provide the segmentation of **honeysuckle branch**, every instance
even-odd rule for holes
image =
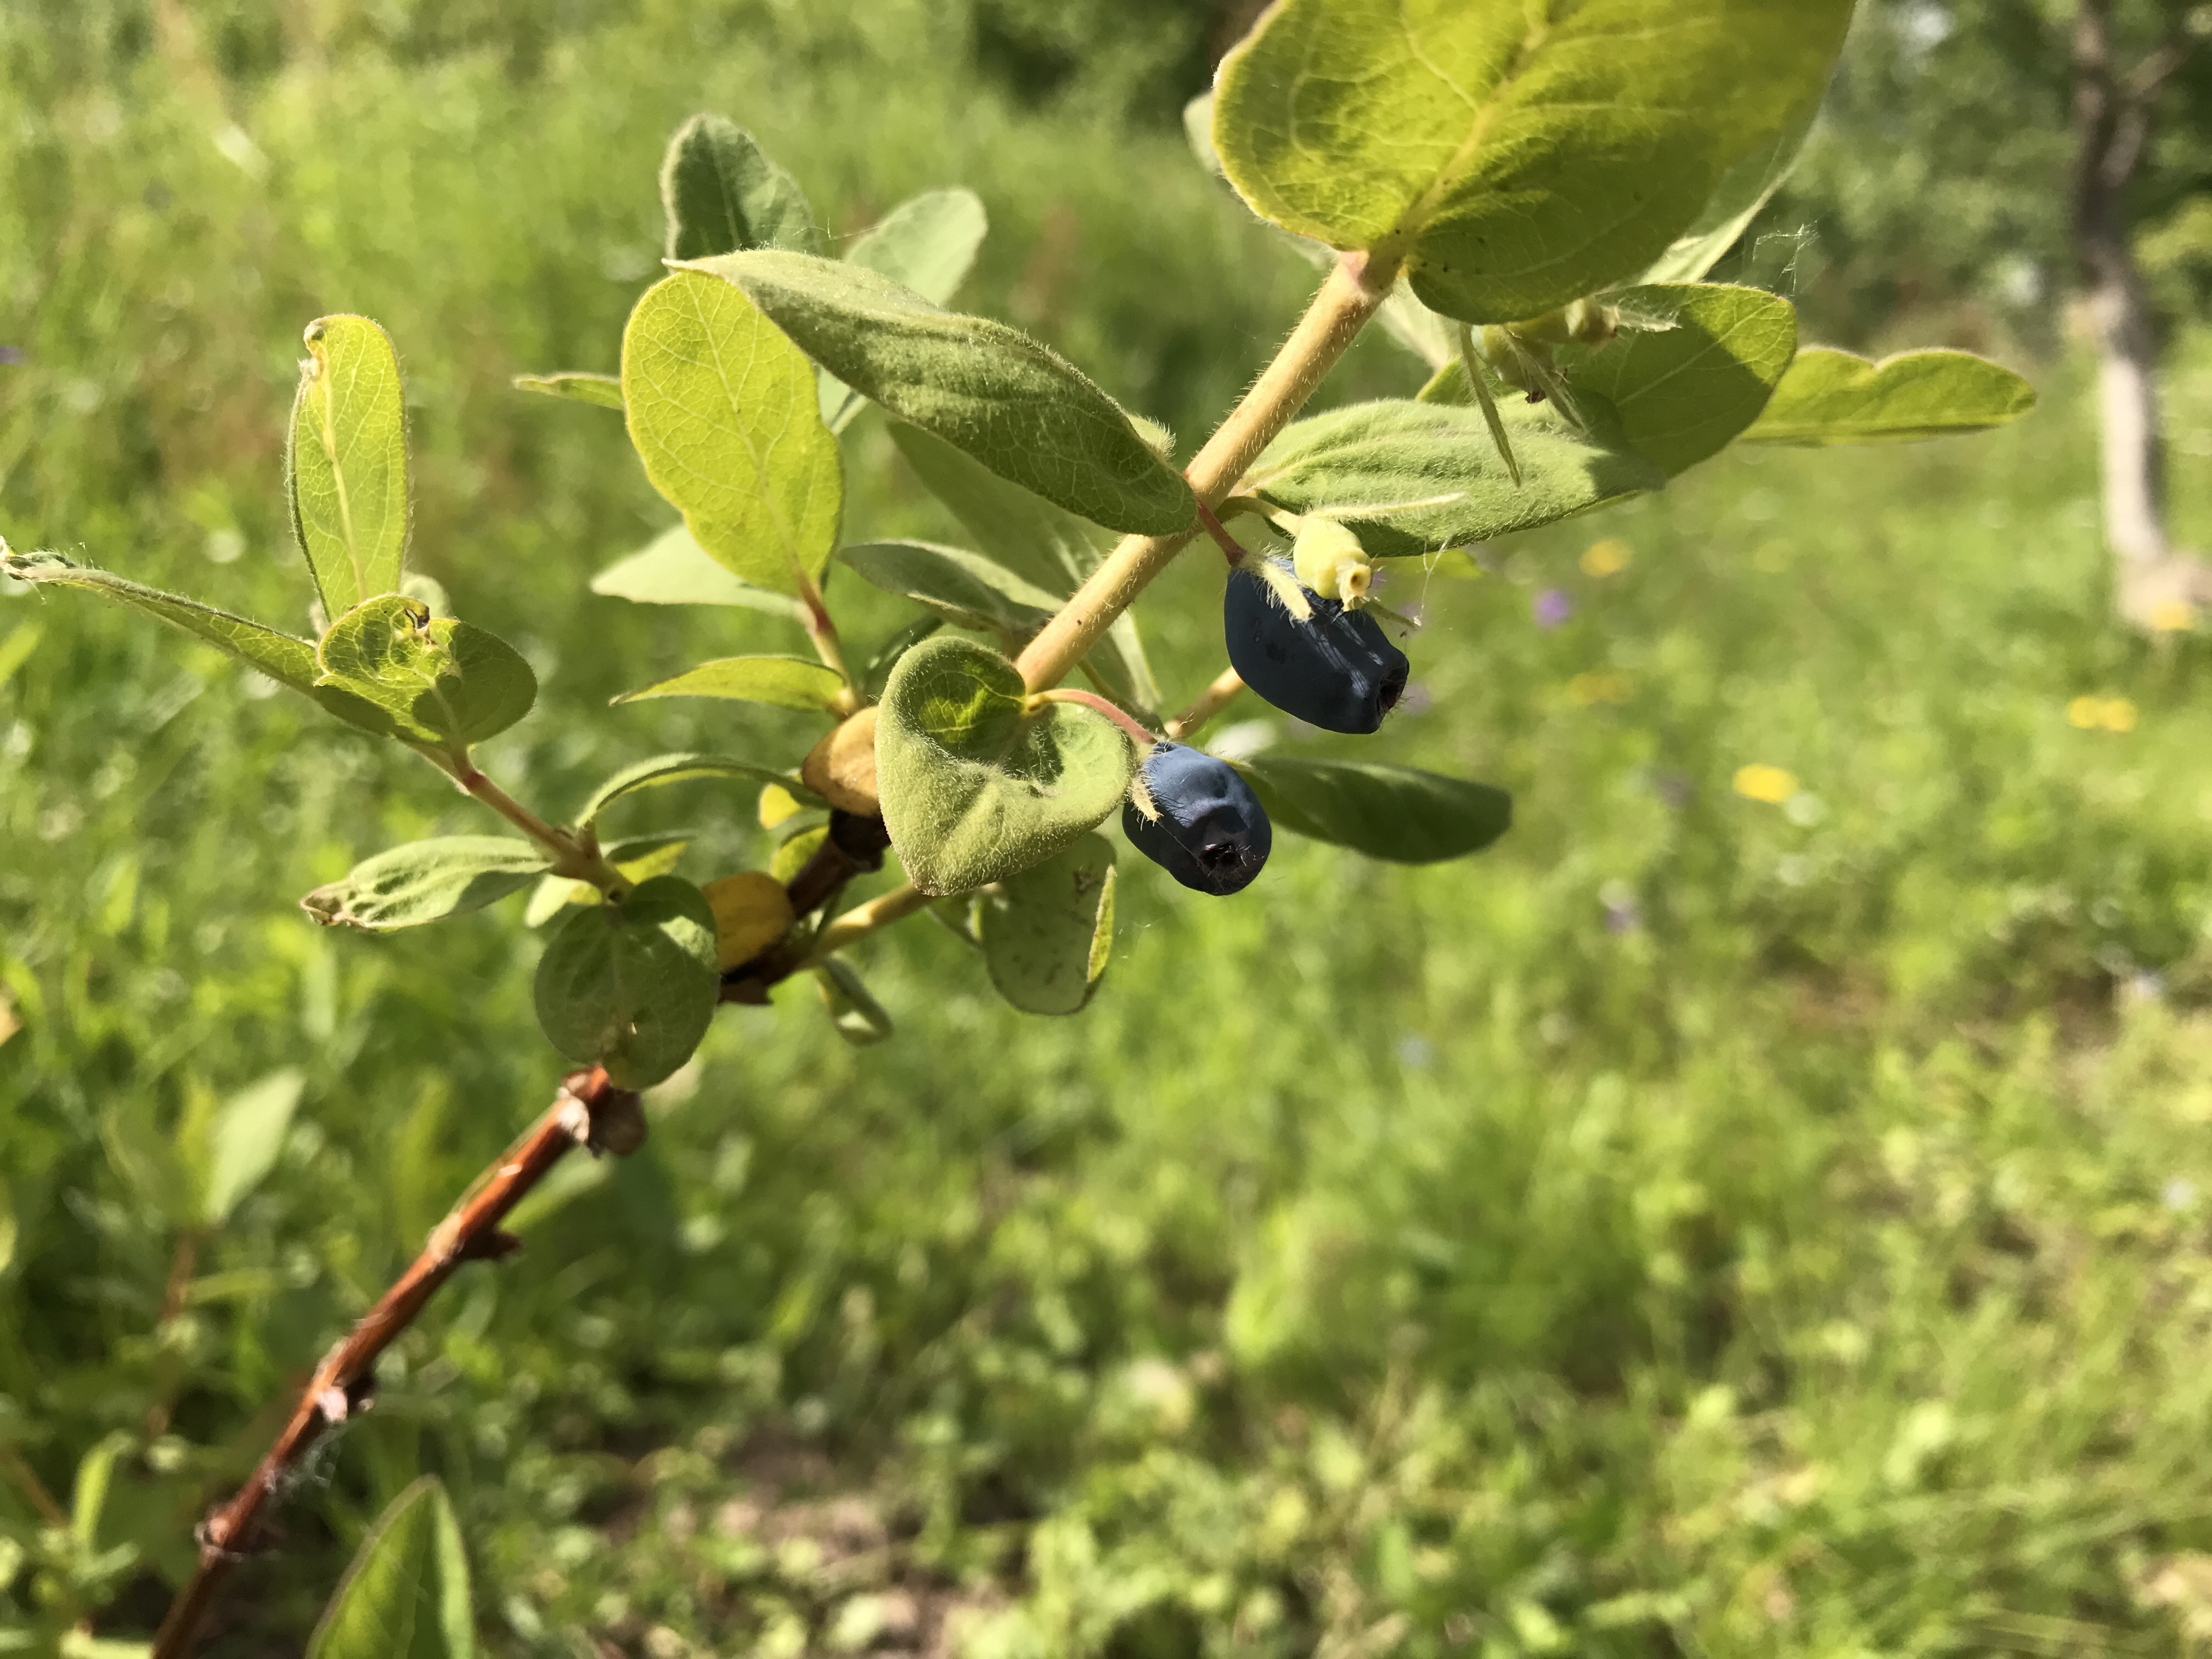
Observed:
[[[1185,477],[1200,501],[1210,506],[1221,501],[1298,410],[1387,297],[1396,274],[1396,264],[1356,252],[1341,254],[1297,328],[1240,403],[1185,469]],[[1023,652],[1017,663],[1030,691],[1042,691],[1059,684],[1131,603],[1200,531],[1195,526],[1171,535],[1126,537]]]
[[[1206,502],[1200,499],[1198,504],[1199,517],[1206,532],[1221,548],[1232,567],[1240,564],[1249,555],[1249,551],[1227,531],[1221,520]]]
[[[624,1156],[643,1144],[645,1123],[638,1095],[615,1086],[603,1068],[569,1073],[553,1103],[532,1128],[484,1173],[431,1235],[417,1258],[319,1364],[283,1430],[242,1488],[201,1523],[198,1570],[170,1608],[153,1646],[151,1659],[186,1659],[210,1608],[237,1562],[260,1546],[259,1524],[311,1448],[331,1429],[368,1407],[373,1396],[374,1364],[380,1356],[416,1320],[437,1291],[467,1261],[502,1259],[520,1249],[520,1241],[501,1227],[515,1206],[576,1146]]]
[[[413,745],[465,792],[495,812],[546,849],[552,860],[552,874],[585,882],[611,896],[619,896],[632,884],[605,856],[594,835],[570,830],[550,823],[516,800],[465,757],[458,757],[428,745]]]
[[[1066,688],[1057,688],[1036,695],[1035,702],[1055,702],[1073,704],[1088,708],[1110,720],[1141,747],[1148,747],[1158,741],[1158,735],[1148,729],[1121,707],[1099,694]]]
[[[842,640],[818,584],[803,570],[798,572],[799,601],[805,625],[819,659],[844,681],[836,712],[846,717],[859,712],[864,705],[860,685],[849,668],[842,649]]]
[[[1245,684],[1235,668],[1225,669],[1188,707],[1168,723],[1165,734],[1170,740],[1184,741],[1211,721],[1222,709],[1245,689]]]
[[[805,963],[810,967],[842,949],[925,908],[933,900],[909,883],[891,890],[834,919],[818,935]]]

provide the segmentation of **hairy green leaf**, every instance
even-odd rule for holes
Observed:
[[[97,568],[78,565],[52,552],[15,553],[0,542],[0,574],[21,581],[86,588],[150,614],[210,644],[284,686],[312,697],[328,712],[357,727],[380,735],[392,735],[393,725],[382,711],[337,689],[317,684],[319,670],[314,643],[181,597],[137,584]]]
[[[1399,766],[1263,756],[1239,763],[1274,824],[1283,829],[1393,862],[1425,863],[1450,860],[1480,850],[1498,839],[1511,824],[1511,797],[1494,787]]]
[[[669,679],[613,699],[617,704],[657,697],[690,696],[738,700],[793,709],[836,712],[847,689],[843,678],[819,663],[788,656],[750,656],[719,659],[705,663]]]
[[[1654,331],[1629,329],[1602,348],[1568,345],[1559,351],[1559,363],[1576,391],[1594,390],[1607,399],[1619,418],[1621,439],[1672,477],[1719,452],[1756,420],[1790,365],[1796,343],[1796,313],[1788,301],[1762,290],[1737,286],[1681,284],[1642,286],[1613,296],[1640,312],[1670,316],[1673,326]]]
[[[1908,441],[1993,428],[2018,418],[2035,407],[2036,393],[2023,378],[2000,365],[1962,350],[1935,349],[1905,352],[1877,363],[1832,348],[1810,348],[1797,353],[1759,419],[1744,434],[1744,441],[1802,445],[1862,444]]]
[[[625,407],[619,377],[589,372],[559,372],[541,375],[516,375],[512,381],[516,389],[620,410]]]
[[[915,645],[939,630],[945,624],[942,617],[930,614],[914,621],[894,635],[872,653],[861,672],[862,684],[869,699],[879,699],[884,685],[896,663]]]
[[[925,893],[944,895],[975,889],[1036,865],[1084,836],[1121,803],[1133,765],[1127,739],[1115,724],[1088,708],[1054,702],[1031,713],[1020,672],[1006,658],[969,640],[939,636],[913,647],[893,670],[884,691],[877,736],[878,780],[885,823],[909,879]]]
[[[304,1087],[305,1074],[295,1066],[275,1072],[241,1090],[222,1105],[209,1127],[200,1195],[200,1218],[204,1225],[219,1226],[228,1220],[240,1201],[262,1182],[276,1162]]]
[[[740,605],[803,623],[806,614],[798,600],[744,582],[705,552],[685,526],[678,523],[641,550],[599,572],[589,584],[593,592],[639,603]]]
[[[999,630],[1024,639],[1037,631],[1059,608],[1060,599],[975,552],[919,542],[874,542],[846,546],[839,556],[870,585],[927,605],[956,625],[980,630]]]
[[[740,760],[698,753],[673,753],[649,758],[625,768],[594,790],[574,821],[579,830],[591,830],[605,810],[620,799],[644,790],[668,787],[705,779],[739,779],[764,785],[772,783],[787,790],[802,804],[817,807],[825,805],[793,774]]]
[[[1824,86],[1850,18],[1852,0],[1585,0],[1575,6],[1490,0],[1281,0],[1223,64],[1218,77],[1212,138],[1229,179],[1259,214],[1289,230],[1339,246],[1406,256],[1415,292],[1431,307],[1473,322],[1504,322],[1533,316],[1631,276],[1661,256],[1695,222],[1727,168],[1783,128]]]
[[[852,243],[843,255],[847,262],[876,272],[939,305],[948,302],[968,275],[988,225],[981,201],[971,191],[956,188],[927,191],[902,204]],[[861,396],[824,371],[821,386],[822,414],[832,431],[842,431],[865,404]]]
[[[1609,501],[1664,485],[1664,471],[1628,447],[1603,421],[1596,425],[1605,441],[1576,433],[1547,406],[1530,406],[1516,398],[1502,410],[1523,477],[1517,487],[1509,475],[1479,410],[1455,405],[1397,399],[1352,405],[1291,424],[1261,457],[1243,486],[1295,513],[1319,512],[1353,525],[1370,556],[1404,556],[1465,545],[1557,520]],[[1607,411],[1586,407],[1583,413],[1595,421]]]
[[[715,923],[711,907],[696,887],[674,876],[660,876],[642,884],[619,900],[580,910],[563,923],[547,945],[536,974],[534,998],[541,1028],[557,1051],[579,1064],[603,1063],[619,1087],[645,1088],[669,1076],[689,1059],[709,1027],[719,993]]]
[[[1104,837],[1091,833],[1039,865],[1006,878],[978,896],[973,921],[994,985],[1009,1003],[1025,1012],[1050,1015],[1075,1014],[1087,1004],[1108,964],[1113,939],[1116,854]]]
[[[1183,478],[1147,445],[1117,404],[1076,368],[1048,348],[1000,322],[947,312],[909,288],[854,264],[762,250],[698,261],[691,270],[714,274],[742,290],[792,341],[830,373],[901,418],[934,434],[1000,476],[1097,523],[1123,531],[1164,534],[1186,529],[1195,517],[1195,502]]]
[[[436,1477],[424,1476],[402,1492],[370,1529],[309,1640],[306,1659],[471,1659],[475,1650],[466,1560],[449,1501]]]
[[[310,355],[302,363],[289,436],[288,471],[295,530],[328,615],[334,617],[372,598],[398,591],[404,568],[410,518],[404,409],[396,354],[383,330],[366,318],[337,314],[310,323],[303,335]]]
[[[1060,599],[1072,595],[1103,559],[1112,539],[1098,527],[990,471],[953,447],[915,426],[893,422],[890,429],[895,442],[923,484],[963,523],[984,555]],[[1110,696],[1141,712],[1157,709],[1163,699],[1133,611],[1125,611],[1092,649],[1084,669]]]
[[[623,341],[623,384],[631,439],[656,489],[681,512],[696,543],[732,573],[758,587],[793,594],[823,569],[835,549],[842,507],[842,470],[837,442],[819,418],[815,379],[806,359],[737,287],[688,270],[677,272],[647,291],[630,314]]]
[[[479,910],[527,884],[550,867],[545,851],[533,842],[510,836],[463,836],[427,839],[396,847],[362,862],[338,881],[313,890],[301,900],[301,907],[324,926],[351,926],[369,932],[395,931]]]
[[[527,714],[536,700],[537,681],[526,659],[493,633],[458,619],[432,617],[427,605],[394,593],[367,601],[335,622],[317,648],[322,672],[318,685],[334,687],[382,710],[402,738],[459,752],[507,728]]]
[[[868,1047],[889,1039],[896,1030],[891,1018],[871,994],[855,969],[841,959],[831,957],[812,969],[824,1004],[838,1035],[854,1047]]]
[[[805,194],[793,179],[768,156],[748,131],[721,116],[702,112],[691,117],[675,133],[665,155],[660,182],[666,222],[665,256],[676,261],[769,246],[817,254],[823,241]]]

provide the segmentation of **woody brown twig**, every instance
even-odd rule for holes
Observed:
[[[319,1364],[286,1426],[243,1487],[201,1525],[198,1569],[171,1607],[154,1644],[152,1659],[185,1659],[234,1565],[257,1547],[258,1525],[288,1476],[325,1432],[368,1405],[377,1358],[415,1321],[440,1287],[467,1261],[501,1259],[520,1248],[520,1241],[501,1230],[502,1221],[574,1146],[625,1155],[643,1144],[645,1125],[638,1094],[616,1087],[603,1067],[568,1074],[554,1103],[526,1135],[483,1175],[433,1233],[416,1261]]]

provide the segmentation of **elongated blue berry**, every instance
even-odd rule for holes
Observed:
[[[1155,744],[1143,763],[1133,799],[1123,807],[1122,827],[1131,843],[1188,888],[1221,896],[1239,891],[1256,878],[1272,850],[1272,827],[1255,793],[1234,767],[1203,752],[1165,741]]]
[[[1373,733],[1405,690],[1408,660],[1387,638],[1378,623],[1363,611],[1346,610],[1341,603],[1299,588],[1310,615],[1300,619],[1261,575],[1241,566],[1230,573],[1224,607],[1224,638],[1230,661],[1249,688],[1277,708],[1325,730],[1352,734]]]

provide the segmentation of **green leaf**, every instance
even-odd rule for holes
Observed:
[[[1008,1002],[1023,1012],[1049,1015],[1073,1014],[1086,1006],[1107,966],[1113,940],[1116,852],[1109,841],[1092,833],[1040,865],[1005,879],[980,896],[973,918],[994,985]]]
[[[738,289],[694,271],[678,271],[648,290],[631,313],[624,334],[622,373],[629,434],[652,483],[680,512],[697,544],[726,568],[756,586],[788,594],[802,592],[802,578],[817,578],[835,549],[842,510],[842,471],[837,441],[819,419],[815,377],[805,358]]]
[[[1499,0],[1281,0],[1220,66],[1212,136],[1229,179],[1261,217],[1337,247],[1406,255],[1414,290],[1428,307],[1468,321],[1500,323],[1533,316],[1635,275],[1694,224],[1728,167],[1784,127],[1824,87],[1851,13],[1851,0],[1595,0],[1538,6]]]
[[[939,630],[945,625],[941,617],[933,614],[916,619],[884,642],[869,659],[860,674],[866,694],[871,700],[878,699],[893,666],[913,646]]]
[[[1024,639],[1037,631],[1060,607],[1060,599],[981,556],[962,550],[920,542],[878,542],[848,545],[839,556],[872,586],[924,605],[957,626],[980,630],[997,630]]]
[[[1790,363],[1796,343],[1796,314],[1789,301],[1761,290],[1734,285],[1646,285],[1612,296],[1643,313],[1672,316],[1673,326],[1655,331],[1628,329],[1601,348],[1568,345],[1559,351],[1559,364],[1577,392],[1595,391],[1607,399],[1619,418],[1621,439],[1672,477],[1719,452],[1756,420]]]
[[[316,889],[301,899],[301,907],[325,926],[351,926],[368,932],[395,931],[479,910],[530,884],[550,865],[544,850],[533,842],[510,836],[463,836],[427,839],[396,847],[360,863],[340,880]]]
[[[954,514],[987,556],[1060,599],[1072,595],[1103,560],[1111,544],[1105,532],[1074,514],[999,477],[949,444],[910,424],[892,422],[892,439],[926,488]],[[1095,647],[1083,666],[1109,695],[1140,712],[1158,709],[1163,696],[1146,656],[1134,612],[1125,611]]]
[[[869,992],[855,969],[842,960],[833,957],[812,969],[823,1000],[839,1036],[854,1047],[871,1046],[889,1039],[896,1031],[891,1018]]]
[[[590,372],[558,372],[543,375],[517,375],[512,383],[519,390],[589,404],[617,410],[625,408],[619,378]]]
[[[674,678],[613,699],[617,704],[658,697],[691,696],[738,700],[807,711],[836,711],[848,688],[842,677],[821,664],[799,658],[781,656],[748,656],[706,662]]]
[[[618,1086],[639,1090],[662,1080],[686,1062],[707,1032],[719,994],[715,924],[711,908],[699,889],[672,875],[644,882],[620,900],[581,909],[566,921],[548,944],[536,975],[534,998],[540,1026],[558,1052],[579,1064],[603,1063]]]
[[[155,1125],[149,1104],[117,1102],[100,1114],[98,1131],[112,1166],[140,1203],[173,1226],[197,1225],[201,1208],[192,1175],[173,1141]]]
[[[367,601],[333,623],[317,649],[323,672],[318,684],[335,688],[381,709],[402,738],[459,752],[507,728],[527,714],[536,700],[537,681],[526,659],[493,633],[458,619],[432,617],[427,605],[393,593]]]
[[[1491,845],[1511,825],[1511,799],[1491,787],[1395,765],[1310,760],[1266,756],[1239,763],[1274,825],[1297,834],[1348,848],[1376,859],[1401,863],[1429,863],[1456,858]]]
[[[1261,458],[1242,487],[1295,513],[1321,512],[1354,525],[1369,555],[1405,556],[1466,545],[1558,520],[1611,500],[1663,486],[1666,474],[1600,425],[1611,442],[1577,434],[1546,405],[1530,406],[1516,398],[1501,410],[1523,475],[1519,487],[1510,478],[1480,411],[1459,405],[1396,400],[1354,404],[1291,424]],[[1585,407],[1584,416],[1594,419],[1604,411]]]
[[[909,879],[924,892],[939,896],[969,890],[1032,867],[1081,837],[1121,804],[1133,766],[1128,741],[1118,726],[1091,709],[1052,702],[1030,714],[1021,674],[1008,659],[969,640],[939,636],[913,647],[891,672],[882,702],[877,736],[878,780],[885,823]]]
[[[2018,418],[2033,408],[2038,396],[2025,380],[2007,368],[1967,352],[1945,349],[1914,350],[1876,362],[1830,348],[1808,348],[1796,354],[1759,419],[1744,434],[1744,441],[1804,445],[1862,444],[1908,441],[1994,428]]]
[[[605,848],[605,860],[631,882],[641,883],[672,872],[691,842],[687,832],[638,836]],[[602,891],[591,883],[548,874],[540,880],[526,905],[523,918],[525,927],[537,930],[571,905],[598,905],[604,901]]]
[[[77,565],[52,552],[14,553],[0,543],[0,574],[17,580],[86,588],[149,613],[216,647],[239,661],[287,687],[314,699],[327,712],[362,729],[386,736],[392,733],[392,722],[378,709],[337,689],[317,685],[319,671],[314,643],[184,598],[139,585],[94,568]]]
[[[228,1220],[238,1204],[264,1180],[276,1162],[304,1086],[304,1073],[289,1066],[270,1074],[232,1096],[218,1110],[209,1127],[199,1217],[204,1224],[217,1227]]]
[[[1739,240],[1754,218],[1794,170],[1820,106],[1820,96],[1808,98],[1779,130],[1729,166],[1721,176],[1699,216],[1638,279],[1644,284],[1698,283]]]
[[[80,1554],[88,1555],[98,1548],[100,1528],[110,1492],[115,1464],[120,1455],[134,1445],[133,1436],[118,1429],[102,1437],[79,1461],[73,1482],[70,1534]]]
[[[671,260],[692,259],[750,248],[780,247],[817,254],[823,242],[804,192],[790,175],[768,157],[749,132],[718,114],[702,113],[692,116],[673,136],[664,158],[660,183],[667,224],[665,250]]]
[[[303,335],[311,356],[303,362],[290,430],[288,469],[295,530],[328,615],[334,617],[370,599],[398,591],[404,568],[410,518],[404,410],[396,353],[382,329],[366,318],[337,314],[310,323]]]
[[[744,761],[716,756],[689,752],[662,755],[635,763],[615,775],[593,792],[574,821],[579,830],[590,830],[606,809],[619,799],[647,789],[668,787],[704,779],[737,779],[781,787],[804,805],[818,807],[824,804],[795,775]]]
[[[876,272],[939,305],[947,303],[967,276],[988,225],[981,201],[969,190],[955,188],[926,192],[902,204],[852,243],[844,254],[846,262]],[[826,373],[822,376],[821,405],[823,419],[833,432],[842,432],[865,404],[861,397]]]
[[[827,839],[827,825],[818,824],[798,830],[784,838],[772,855],[768,873],[775,879],[787,884],[801,871]]]
[[[1188,528],[1195,517],[1195,502],[1184,480],[1146,444],[1119,406],[1077,369],[1048,348],[1001,323],[945,311],[914,290],[854,264],[763,250],[700,261],[690,269],[719,276],[745,293],[789,338],[830,374],[897,416],[963,451],[995,473],[1097,523],[1123,531],[1165,535]]]
[[[465,1557],[449,1501],[436,1478],[425,1475],[402,1492],[369,1530],[307,1645],[307,1659],[471,1659],[475,1647]]]
[[[685,526],[678,523],[641,550],[601,571],[589,584],[592,592],[645,604],[735,605],[752,609],[804,624],[806,612],[795,599],[743,582],[704,551]]]

